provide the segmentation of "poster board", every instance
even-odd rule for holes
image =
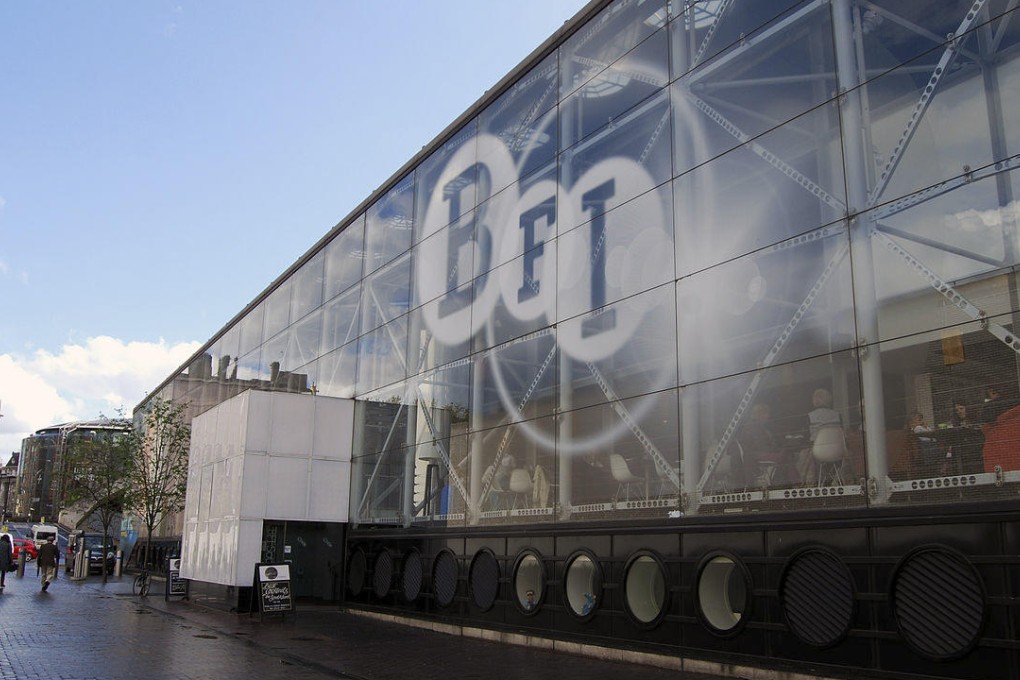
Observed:
[[[169,600],[170,597],[182,597],[187,600],[188,594],[188,580],[180,577],[181,563],[181,559],[177,558],[173,558],[167,560],[165,600]]]
[[[273,613],[285,614],[295,613],[290,578],[290,564],[266,564],[258,563],[255,568],[253,599],[260,614]]]

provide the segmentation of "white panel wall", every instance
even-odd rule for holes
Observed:
[[[226,585],[249,586],[260,553],[263,520],[316,521],[347,522],[349,512],[350,478],[354,407],[353,401],[308,395],[247,391],[207,411],[193,420],[182,556],[182,577]]]

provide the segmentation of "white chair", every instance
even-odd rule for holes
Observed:
[[[816,434],[812,449],[812,454],[817,466],[817,482],[819,487],[824,486],[830,476],[834,485],[843,485],[841,474],[843,462],[847,452],[844,433],[841,426],[833,424],[821,427]]]
[[[629,500],[630,491],[630,487],[635,484],[643,484],[645,480],[641,477],[636,476],[631,472],[627,463],[623,456],[612,452],[609,456],[611,474],[614,479],[619,484],[616,495],[614,500],[618,499],[622,491],[625,495],[626,500]]]
[[[522,507],[528,507],[529,503],[528,499],[531,497],[533,489],[533,482],[531,477],[526,468],[515,468],[511,473],[508,484],[509,490],[513,495],[513,504],[511,509],[516,509],[518,506],[518,501],[523,501]]]

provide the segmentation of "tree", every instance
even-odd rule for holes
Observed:
[[[85,517],[96,517],[103,531],[103,563],[102,572],[103,584],[107,582],[106,558],[113,545],[109,543],[111,525],[115,516],[123,510],[130,491],[128,481],[132,466],[131,446],[132,431],[126,427],[124,431],[109,431],[97,432],[94,436],[75,438],[69,445],[64,463],[67,481],[66,497],[70,503],[83,503],[86,507]]]
[[[149,564],[152,536],[156,527],[170,514],[183,510],[187,481],[190,428],[185,419],[185,406],[162,398],[154,398],[136,418],[135,426],[127,438],[131,461],[128,477],[128,507],[140,517],[146,528],[144,564]]]

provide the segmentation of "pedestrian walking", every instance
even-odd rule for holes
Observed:
[[[55,578],[59,555],[58,549],[54,542],[54,537],[50,536],[44,544],[39,548],[37,562],[41,576],[41,591],[47,591],[51,581]]]
[[[5,589],[5,583],[6,573],[12,569],[14,564],[13,555],[13,548],[9,534],[5,533],[0,536],[0,590]]]

